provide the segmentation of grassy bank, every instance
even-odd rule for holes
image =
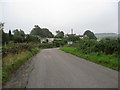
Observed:
[[[117,70],[118,72],[118,58],[113,55],[107,55],[102,53],[100,54],[95,53],[87,54],[86,54],[74,47],[63,47],[59,49],[62,50],[68,53],[70,53],[77,56],[85,59],[93,62],[104,66],[110,68],[114,70]]]
[[[31,57],[37,53],[40,49],[38,48],[33,48],[35,49],[31,49],[31,51],[25,50],[26,51],[22,51],[17,54],[9,53],[11,54],[9,54],[5,57],[4,57],[2,61],[3,61],[2,64],[3,62],[2,71],[2,83],[5,83],[8,79],[10,74],[18,68],[24,63]]]

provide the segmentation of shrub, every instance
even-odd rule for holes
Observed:
[[[103,40],[99,41],[91,40],[80,40],[78,49],[82,51],[87,54],[88,53],[101,52],[107,54],[111,54],[116,53],[117,55],[118,51],[118,47],[119,48],[118,44],[118,40]]]

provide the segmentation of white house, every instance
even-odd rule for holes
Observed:
[[[41,43],[46,42],[47,42],[47,39],[45,38],[40,38]]]
[[[52,43],[54,40],[54,38],[46,38],[48,42],[48,43]]]
[[[74,43],[72,41],[68,41],[67,44],[70,45]]]
[[[41,39],[41,43],[45,42],[52,43],[54,40],[54,38],[41,38],[40,41]]]

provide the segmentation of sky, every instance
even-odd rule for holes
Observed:
[[[71,33],[71,28],[73,28],[74,32],[74,33],[82,35],[86,30],[90,30],[95,33],[118,33],[118,1],[120,0],[0,0],[0,22],[4,22],[5,23],[4,30],[6,32],[10,31],[8,30],[22,29],[26,34],[30,33],[30,32],[34,26],[34,25],[38,25],[42,28],[48,28],[54,35],[56,30],[61,30],[65,32],[66,33]]]

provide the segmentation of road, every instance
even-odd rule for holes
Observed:
[[[55,49],[45,49],[43,50],[35,56],[33,60],[34,62],[34,67],[32,72],[30,73],[28,82],[26,88],[117,88],[118,86],[118,72],[107,68],[97,64],[91,62],[80,58],[76,56],[69,54],[59,50],[60,49],[53,48]]]

